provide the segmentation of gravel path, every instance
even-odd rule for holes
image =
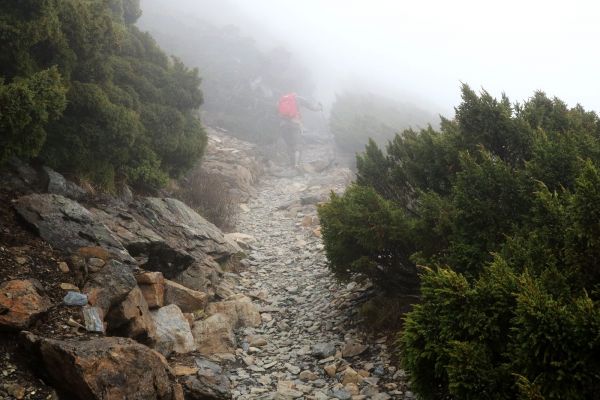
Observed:
[[[319,231],[315,202],[331,190],[342,191],[349,175],[344,170],[335,168],[320,172],[288,177],[267,176],[258,188],[258,196],[248,204],[249,210],[241,215],[238,227],[240,232],[251,235],[256,239],[249,250],[249,267],[241,275],[238,289],[252,297],[261,306],[262,326],[258,328],[245,328],[238,332],[238,367],[230,370],[235,399],[395,399],[414,398],[406,388],[404,373],[390,364],[386,337],[378,336],[365,337],[356,326],[356,311],[360,302],[366,297],[368,289],[354,284],[338,284],[328,270]],[[292,175],[291,171],[282,171],[280,175]]]

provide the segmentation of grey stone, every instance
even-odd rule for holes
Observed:
[[[84,190],[73,182],[67,180],[60,174],[45,165],[41,172],[41,180],[45,188],[48,193],[56,194],[76,200],[83,198],[87,194]]]
[[[56,194],[32,194],[18,198],[14,206],[18,213],[30,224],[35,228],[41,237],[55,248],[68,253],[73,253],[81,247],[99,246],[105,248],[115,258],[122,261],[135,262],[111,230],[95,219],[92,213],[75,201]]]
[[[334,389],[331,393],[334,398],[341,400],[350,400],[352,397],[352,395],[348,392],[347,391],[342,389],[337,389],[339,390]]]
[[[71,306],[84,306],[88,304],[88,298],[86,294],[70,291],[69,290],[63,299],[63,303],[66,305]]]
[[[90,332],[100,333],[104,333],[105,330],[101,315],[103,311],[98,307],[89,306],[85,305],[82,310],[86,330]]]
[[[87,282],[84,287],[83,292],[87,295],[89,303],[94,306],[100,307],[106,316],[111,307],[121,303],[137,285],[134,275],[129,267],[115,260],[111,260],[99,271],[90,275]]]
[[[319,359],[323,359],[334,355],[336,351],[336,346],[332,343],[318,343],[314,345],[313,346],[312,351],[312,355],[319,358]]]
[[[224,375],[217,375],[209,377],[198,375],[196,376],[188,376],[183,379],[183,386],[186,399],[195,400],[227,400],[232,399],[231,384],[228,378]]]

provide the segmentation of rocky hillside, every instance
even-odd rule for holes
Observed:
[[[315,205],[327,199],[330,190],[341,192],[352,179],[350,171],[334,166],[330,148],[321,144],[307,145],[302,171],[290,170],[273,163],[263,162],[252,146],[219,132],[212,132],[204,169],[220,176],[239,204],[238,232],[225,234],[177,198],[149,197],[92,195],[54,171],[14,161],[0,178],[6,183],[0,192],[0,331],[0,375],[0,399],[44,399],[61,398],[92,399],[371,399],[409,398],[403,373],[391,365],[386,336],[367,337],[357,326],[356,309],[370,294],[370,285],[340,285],[327,269]]]
[[[2,227],[0,239],[0,345],[3,355],[0,366],[3,381],[0,390],[0,398],[52,398],[59,394],[81,399],[96,398],[229,398],[228,381],[215,372],[216,365],[200,357],[235,351],[234,326],[257,326],[261,321],[258,309],[247,297],[238,294],[230,275],[244,266],[242,250],[235,242],[181,201],[171,198],[94,196],[47,167],[35,168],[15,160],[2,174]],[[192,375],[188,371],[202,369],[204,374]]]

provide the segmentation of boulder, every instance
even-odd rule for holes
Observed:
[[[37,318],[46,312],[51,306],[50,300],[44,295],[40,293],[41,286],[37,281],[31,280],[12,280],[0,284],[0,330],[20,330],[25,329]]]
[[[76,200],[83,198],[86,194],[85,190],[84,190],[73,182],[67,180],[60,174],[45,165],[40,172],[40,181],[46,192],[59,195]]]
[[[213,362],[200,358],[196,358],[197,373],[193,376],[189,376],[183,380],[184,391],[187,399],[196,399],[201,400],[208,399],[223,400],[232,398],[231,391],[231,384],[229,380],[222,370],[221,366]]]
[[[87,282],[84,287],[83,292],[87,294],[90,305],[98,307],[103,311],[106,316],[110,308],[122,302],[137,285],[134,275],[129,267],[115,260],[111,260],[105,267],[98,272],[91,274]]]
[[[235,328],[244,327],[258,327],[262,322],[258,307],[251,302],[250,298],[242,295],[238,295],[231,299],[226,301],[211,303],[208,306],[206,310],[208,315],[223,314],[229,318],[230,322]]]
[[[220,284],[223,271],[222,271],[221,266],[210,257],[206,256],[205,257],[197,260],[184,271],[171,280],[191,289],[207,293],[213,295],[216,291],[216,287]]]
[[[13,188],[20,191],[28,191],[39,185],[39,178],[38,174],[34,168],[19,159],[15,157],[13,157],[6,161],[6,168],[2,168],[0,171],[0,181],[3,182],[3,186],[9,188]]]
[[[215,314],[204,320],[195,321],[193,327],[192,332],[197,349],[201,354],[208,355],[223,353],[233,353],[235,350],[236,342],[232,326],[228,317],[223,314]]]
[[[165,280],[165,304],[175,304],[185,313],[192,313],[199,310],[204,310],[208,303],[209,296],[205,293],[186,288],[186,287],[175,282]]]
[[[111,309],[106,318],[108,325],[107,331],[111,335],[129,337],[148,345],[152,344],[155,339],[156,333],[156,327],[153,319],[150,314],[149,308],[140,288],[135,287],[128,295],[124,301]]]
[[[22,217],[37,230],[42,238],[55,248],[70,254],[82,247],[91,246],[99,246],[108,250],[113,257],[122,261],[135,262],[110,229],[95,219],[92,213],[78,203],[65,197],[54,194],[32,194],[18,198],[14,207]]]
[[[126,208],[112,204],[108,207],[91,209],[97,219],[108,226],[133,256],[144,257],[143,268],[149,271],[162,272],[165,278],[184,284],[185,277],[177,278],[198,263],[213,267],[204,263],[205,259],[214,259],[222,263],[226,263],[241,250],[236,244],[226,239],[223,233],[216,227],[179,200],[167,198],[142,198],[133,202]],[[205,277],[202,278],[202,288],[193,287],[193,289],[205,291]]]
[[[41,338],[28,333],[25,337],[27,347],[41,372],[52,382],[53,386],[65,394],[67,398],[90,399],[144,399],[171,400],[173,395],[172,385],[167,374],[168,366],[164,358],[154,351],[130,339],[113,337],[102,338],[85,341],[64,341]]]
[[[159,308],[164,306],[165,284],[165,280],[161,272],[145,272],[136,276],[136,280],[147,303],[149,308]]]
[[[239,253],[240,249],[225,238],[223,233],[213,224],[209,222],[181,201],[170,198],[145,198],[136,203],[135,210],[151,227],[163,237],[166,244],[173,249],[186,249],[191,254],[197,253],[210,255],[217,260],[225,259],[234,254]]]
[[[162,354],[167,356],[173,353],[185,354],[195,350],[195,345],[189,323],[179,308],[175,305],[171,305],[161,308],[155,311],[151,311],[152,318],[156,326],[156,338],[154,348]]]

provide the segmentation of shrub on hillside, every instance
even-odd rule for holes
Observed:
[[[470,398],[515,399],[592,399],[599,391],[600,377],[598,323],[600,284],[600,122],[597,116],[579,106],[569,109],[562,101],[537,93],[522,105],[511,105],[506,96],[498,101],[485,92],[478,95],[464,85],[462,101],[453,120],[442,120],[440,130],[405,131],[389,142],[385,153],[372,141],[358,158],[357,183],[341,196],[335,196],[319,210],[327,254],[332,270],[348,278],[372,278],[379,295],[397,299],[407,294],[406,287],[421,289],[421,300],[407,316],[400,341],[403,363],[412,376],[414,388],[424,399]],[[410,285],[406,275],[383,272],[398,271],[398,266],[408,267],[425,266],[419,283]]]
[[[90,180],[108,189],[114,189],[116,181],[126,181],[131,184],[157,187],[166,183],[168,177],[179,177],[197,161],[205,148],[206,136],[199,122],[192,114],[203,101],[197,70],[190,70],[177,60],[171,60],[164,54],[149,35],[138,30],[133,24],[140,15],[139,0],[113,0],[105,2],[92,2],[80,0],[52,0],[26,1],[8,0],[0,4],[0,35],[3,39],[0,49],[0,125],[3,129],[1,162],[12,156],[38,156],[58,170]]]

